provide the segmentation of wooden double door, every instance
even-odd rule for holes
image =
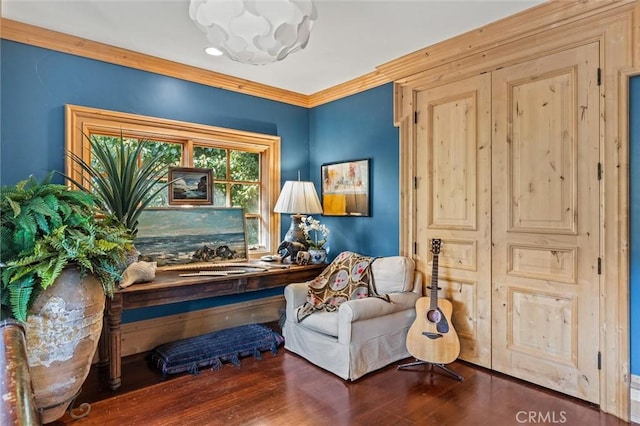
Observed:
[[[461,340],[461,359],[592,402],[599,403],[599,276],[601,228],[600,131],[599,47],[596,42],[444,85],[416,92],[416,145],[415,230],[419,270],[430,274],[429,239],[443,239],[439,262],[439,296],[453,301],[453,323]]]

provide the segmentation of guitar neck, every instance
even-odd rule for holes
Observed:
[[[430,302],[430,309],[432,310],[437,308],[438,304],[438,299],[437,301],[438,295],[437,296],[438,288],[438,257],[439,257],[437,253],[433,253],[433,263],[431,281],[430,295],[431,293]]]

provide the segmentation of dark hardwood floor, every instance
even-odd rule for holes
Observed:
[[[463,362],[455,362],[449,366],[465,378],[459,382],[439,372],[421,366],[399,371],[396,363],[353,382],[347,382],[317,367],[300,357],[281,348],[276,356],[266,352],[261,360],[243,358],[240,368],[226,363],[221,370],[204,370],[199,375],[182,374],[166,379],[147,362],[143,354],[123,359],[122,387],[116,391],[108,390],[104,369],[93,368],[76,403],[91,402],[91,411],[87,417],[75,421],[67,414],[50,426],[70,425],[268,425],[488,425],[551,424],[578,425],[621,425],[625,423],[584,402],[531,385]]]

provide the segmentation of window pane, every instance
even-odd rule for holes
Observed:
[[[120,140],[120,136],[101,135],[97,134],[92,134],[91,138],[107,146],[112,155],[111,156],[115,158],[117,153],[115,152],[117,147],[116,142]],[[91,166],[97,170],[103,172],[101,164],[99,164],[92,152],[91,159]],[[132,145],[136,140],[128,138],[123,138],[126,146]]]
[[[227,207],[227,185],[225,184],[215,183],[214,179],[214,206],[219,207]]]
[[[258,182],[260,177],[259,161],[260,157],[258,153],[254,153],[241,151],[231,151],[231,181]]]
[[[193,161],[194,167],[201,168],[211,168],[214,172],[214,180],[227,180],[227,150],[218,148],[195,146],[193,156],[194,160]]]
[[[249,247],[254,247],[260,245],[259,235],[260,227],[260,223],[259,218],[254,217],[250,217],[245,219],[246,231],[247,243]]]
[[[141,154],[141,161],[144,162],[155,160],[159,156],[162,161],[166,161],[169,166],[178,166],[181,164],[182,152],[182,144],[148,140],[142,140],[144,144]],[[163,206],[168,206],[168,188],[164,187],[153,199],[148,206],[152,207]],[[121,136],[103,135],[93,134],[92,137],[102,142],[109,143],[109,146],[113,147],[112,151],[114,151]],[[125,137],[124,140],[126,146],[133,146],[137,143],[138,139]],[[100,168],[92,154],[91,162],[93,167],[99,170]],[[165,184],[158,184],[153,188],[160,188]]]
[[[181,166],[182,150],[182,144],[147,140],[143,140],[144,144],[144,147],[142,151],[142,160],[147,161],[154,159],[158,156],[164,161],[171,166]]]
[[[169,205],[169,197],[168,188],[166,185],[152,200],[147,207],[164,207]],[[156,190],[160,187],[164,185],[164,183],[160,184],[161,183],[154,185],[154,190]]]
[[[141,140],[145,143],[141,153],[141,159],[143,162],[152,160],[159,156],[162,161],[164,161],[171,166],[178,166],[181,164],[182,150],[182,145],[178,143],[172,143],[147,140]],[[92,137],[97,140],[108,143],[113,147],[112,152],[116,149],[120,136],[110,136],[93,134]],[[132,146],[136,143],[138,139],[128,138],[124,138],[125,146]],[[94,156],[92,156],[92,166],[97,167]]]
[[[233,184],[231,187],[231,207],[242,207],[245,209],[245,213],[259,213],[259,185],[255,184]]]

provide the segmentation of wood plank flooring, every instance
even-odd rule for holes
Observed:
[[[123,359],[123,387],[117,391],[110,391],[104,384],[104,370],[93,367],[77,403],[91,402],[91,413],[83,419],[75,420],[68,415],[49,425],[118,425],[226,425],[332,425],[517,425],[521,424],[618,425],[626,424],[588,404],[463,362],[454,362],[450,368],[465,377],[459,382],[435,370],[420,366],[398,371],[396,363],[353,382],[346,382],[282,348],[278,354],[265,353],[262,360],[243,358],[240,368],[226,363],[221,370],[204,370],[199,375],[182,374],[163,380],[160,374],[139,355]]]

